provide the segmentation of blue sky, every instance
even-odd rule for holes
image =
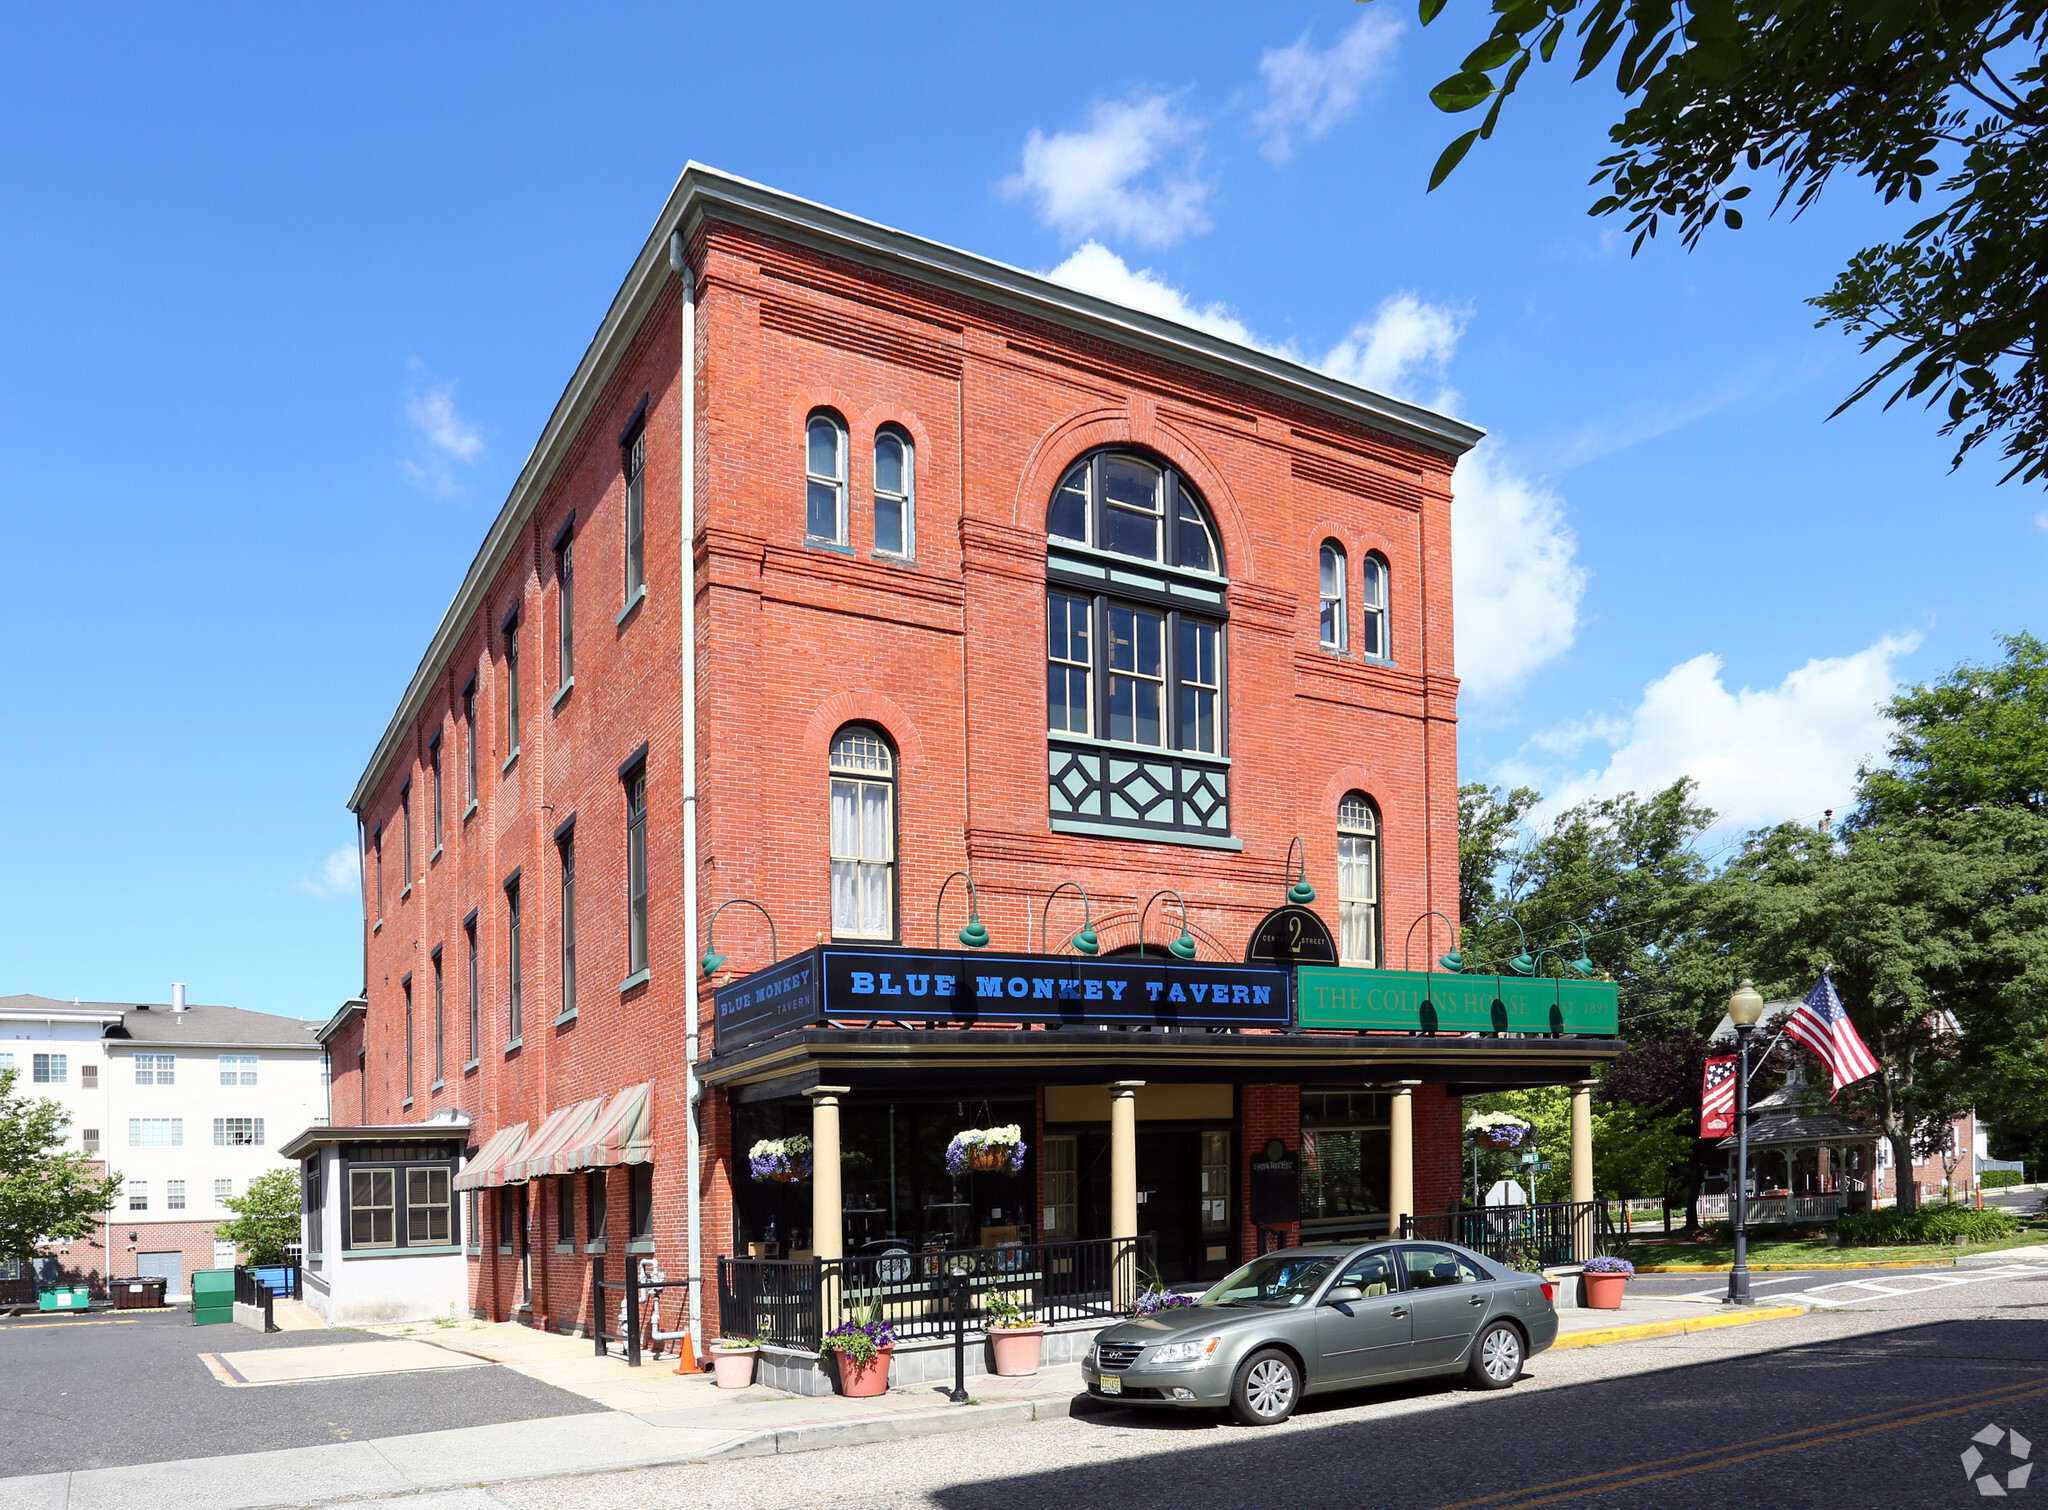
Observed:
[[[973,251],[1175,310],[1428,402],[1442,402],[1492,433],[1459,480],[1462,772],[1574,796],[1699,774],[1731,824],[1818,815],[1884,737],[1871,708],[1893,683],[1994,654],[1994,634],[2039,623],[2048,520],[2040,491],[1998,487],[1989,460],[1949,474],[1947,449],[1917,409],[1825,417],[1865,368],[1803,305],[1852,251],[1897,229],[1898,217],[1844,181],[1810,215],[1628,257],[1615,229],[1582,213],[1616,98],[1609,83],[1532,74],[1503,128],[1434,196],[1422,186],[1454,123],[1424,99],[1484,26],[1469,4],[1421,31],[1410,8],[1270,5],[637,9],[357,7],[321,15],[268,8],[12,13],[0,249],[0,492],[16,553],[1,765],[13,808],[0,880],[0,991],[158,1000],[181,978],[197,1000],[324,1016],[360,983],[347,793],[519,464],[684,162],[693,158]]]

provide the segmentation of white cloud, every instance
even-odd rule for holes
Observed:
[[[1066,286],[1251,347],[1262,346],[1252,332],[1220,302],[1197,306],[1191,299],[1149,269],[1131,269],[1117,254],[1091,239],[1045,276]]]
[[[2048,532],[2048,509],[2034,515],[2034,524],[2044,532]]]
[[[1551,783],[1545,810],[1553,812],[1591,797],[1658,790],[1683,775],[1700,782],[1699,798],[1718,812],[1722,831],[1814,817],[1826,809],[1844,810],[1850,805],[1858,764],[1883,756],[1891,725],[1879,709],[1898,685],[1895,662],[1919,646],[1919,635],[1888,636],[1849,656],[1810,659],[1772,688],[1730,690],[1722,680],[1723,661],[1709,652],[1684,661],[1646,687],[1638,705],[1626,718],[1603,720],[1550,736],[1549,748],[1562,752],[1594,740],[1610,746],[1606,765]],[[1519,770],[1515,779],[1542,778],[1543,773]]]
[[[1459,460],[1453,476],[1452,533],[1456,662],[1464,692],[1479,701],[1497,699],[1519,687],[1537,668],[1567,651],[1575,638],[1587,572],[1575,562],[1575,540],[1564,519],[1563,500],[1547,488],[1523,477],[1502,462],[1493,442],[1484,442]]]
[[[1047,135],[1034,128],[1025,139],[1021,170],[1000,184],[1005,195],[1033,197],[1041,220],[1071,238],[1110,232],[1148,245],[1165,245],[1209,227],[1204,208],[1210,190],[1195,170],[1200,125],[1179,112],[1171,96],[1153,95],[1095,105],[1085,130]]]
[[[1468,312],[1430,303],[1404,292],[1385,299],[1370,319],[1362,321],[1317,364],[1333,376],[1382,393],[1417,401],[1410,378],[1424,372],[1442,379],[1468,319]],[[1441,385],[1429,405],[1445,413],[1455,409],[1458,399],[1456,391]]]
[[[414,456],[397,461],[401,473],[422,490],[446,496],[459,490],[453,465],[474,463],[486,449],[481,434],[454,407],[455,382],[437,384],[427,381],[423,365],[415,359],[407,365],[410,377],[405,405],[406,416],[414,438]]]
[[[300,891],[318,897],[332,897],[354,895],[359,891],[359,857],[353,845],[333,850],[314,874],[300,878],[295,884]]]
[[[1388,67],[1402,26],[1392,15],[1368,12],[1330,49],[1319,53],[1310,45],[1307,32],[1290,47],[1264,51],[1259,66],[1267,88],[1266,104],[1252,116],[1252,125],[1262,140],[1261,150],[1271,160],[1281,164],[1292,158],[1296,136],[1312,141],[1326,136],[1353,111],[1365,86]]]

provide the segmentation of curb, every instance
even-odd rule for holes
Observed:
[[[707,1453],[675,1459],[683,1462],[813,1451],[820,1448],[856,1445],[1068,1417],[1075,1397],[1062,1395],[962,1406],[928,1412],[911,1412],[846,1421],[764,1429],[729,1441]]]
[[[1734,1312],[1573,1332],[1560,1332],[1551,1350],[1592,1346],[1703,1331],[1807,1314],[1807,1306],[1789,1305]]]
[[[1770,1263],[1752,1263],[1747,1266],[1752,1272],[1765,1271],[1804,1272],[1808,1271],[1905,1268],[1955,1267],[1958,1261],[1955,1257],[1933,1257],[1923,1260],[1907,1260],[1848,1262],[1823,1262],[1808,1264]],[[1682,1264],[1664,1265],[1636,1265],[1635,1273],[1730,1273],[1732,1265]]]

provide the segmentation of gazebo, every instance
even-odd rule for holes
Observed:
[[[1833,1222],[1840,1214],[1868,1209],[1877,1133],[1833,1112],[1795,1064],[1782,1089],[1752,1105],[1749,1141],[1753,1187],[1746,1220],[1751,1224]],[[1729,1189],[1734,1189],[1737,1138],[1731,1135],[1719,1141],[1731,1164]]]

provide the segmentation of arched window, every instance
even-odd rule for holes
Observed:
[[[1392,659],[1388,628],[1389,600],[1389,569],[1386,561],[1378,552],[1366,555],[1363,563],[1361,600],[1362,620],[1361,650],[1364,655],[1381,659]]]
[[[846,474],[846,431],[837,415],[821,409],[810,416],[806,429],[806,537],[814,541],[843,545],[847,541]]]
[[[1168,838],[1179,832],[1228,841],[1223,561],[1214,524],[1199,496],[1177,471],[1139,453],[1105,449],[1080,460],[1061,478],[1048,509],[1048,724],[1051,742],[1051,822],[1055,830]],[[1149,570],[1106,561],[1105,554],[1150,564]]]
[[[839,731],[830,748],[830,831],[832,924],[835,938],[893,939],[895,935],[895,758],[884,736],[872,726],[854,723]]]
[[[1323,648],[1341,653],[1346,648],[1347,634],[1346,591],[1346,558],[1342,547],[1334,541],[1325,541],[1319,552],[1320,641]]]
[[[1380,824],[1369,798],[1355,791],[1344,796],[1338,810],[1338,879],[1341,964],[1375,968],[1379,961]]]
[[[914,556],[914,447],[908,436],[891,427],[877,432],[874,454],[874,547],[877,552],[906,558]]]

